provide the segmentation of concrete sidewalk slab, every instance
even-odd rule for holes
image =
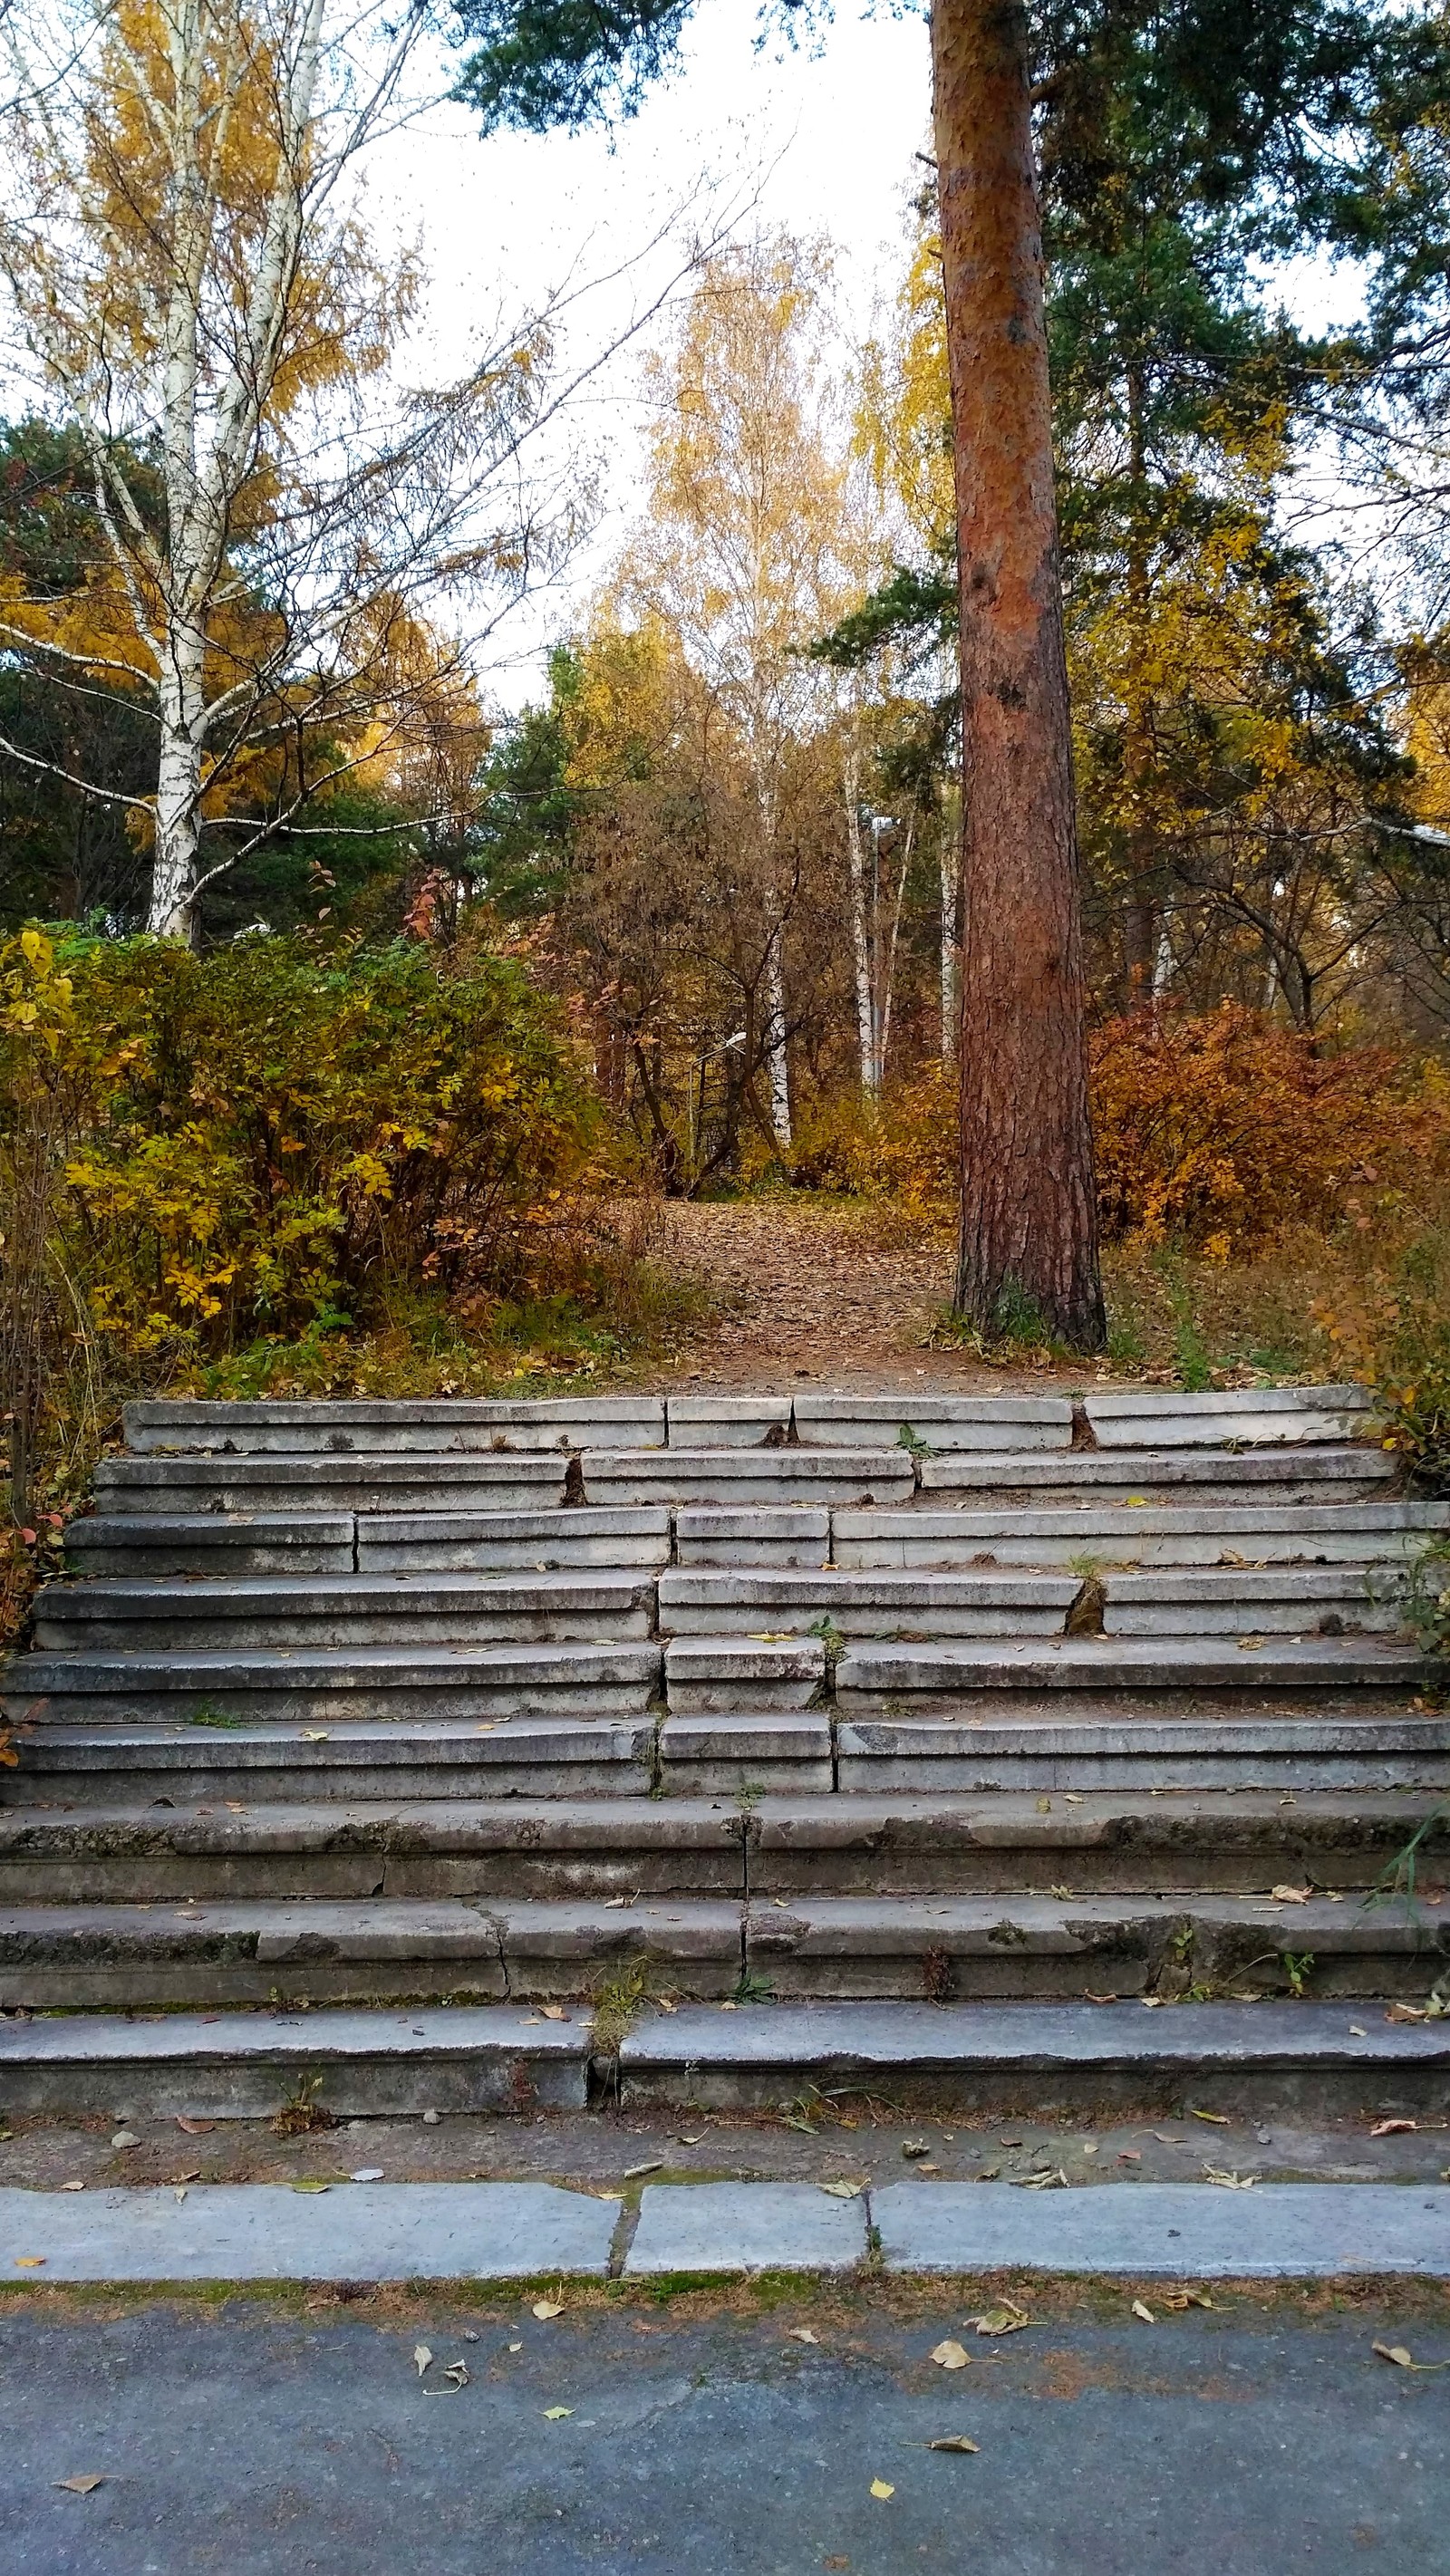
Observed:
[[[895,2185],[872,2195],[871,2222],[879,2230],[882,2261],[888,2270],[977,2273],[1009,2268],[1061,2273],[1179,2278],[1329,2278],[1347,2275],[1413,2274],[1450,2278],[1450,2189],[1368,2184],[1268,2184],[1242,2190],[1201,2184],[1145,2184],[1114,2189],[1024,2190],[1009,2184],[914,2184]]]
[[[13,2284],[93,2282],[531,2278],[547,2273],[604,2276],[621,2203],[538,2183],[340,2184],[320,2193],[265,2185],[194,2186],[185,2191],[119,2189],[78,2195],[0,2189],[0,2277]]]
[[[636,2231],[623,2267],[626,2278],[694,2271],[730,2273],[766,2269],[842,2271],[864,2260],[867,2249],[867,2211],[864,2193],[851,2200],[836,2197],[814,2183],[659,2185],[645,2189]]]

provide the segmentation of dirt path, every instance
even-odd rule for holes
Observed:
[[[652,1382],[784,1392],[801,1380],[846,1386],[864,1381],[885,1390],[922,1384],[957,1389],[1040,1386],[1055,1373],[988,1368],[969,1350],[930,1347],[927,1337],[950,1289],[951,1248],[947,1241],[904,1240],[878,1209],[794,1201],[758,1200],[670,1207],[666,1213],[669,1258],[713,1282],[722,1293],[723,1315],[680,1348],[674,1365],[657,1371]]]

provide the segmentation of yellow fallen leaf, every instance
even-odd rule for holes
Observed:
[[[1296,1888],[1286,1884],[1273,1886],[1271,1893],[1272,1901],[1297,1904],[1308,1903],[1313,1895],[1312,1887]]]
[[[327,2192],[332,2187],[325,2181],[316,2179],[304,2178],[293,2181],[291,2188],[297,2193],[315,2195]]]
[[[413,2359],[417,2374],[421,2378],[433,2360],[431,2349],[424,2344],[420,2343],[414,2347]]]
[[[821,2190],[828,2195],[847,2200],[856,2198],[865,2186],[859,2182],[837,2181],[820,2185]]]
[[[978,2454],[981,2447],[964,2435],[958,2434],[936,2438],[927,2444],[928,2449],[935,2452]]]
[[[105,2482],[100,2474],[81,2474],[52,2482],[57,2488],[83,2495],[89,2494]]]
[[[1213,2186],[1237,2190],[1245,2190],[1255,2187],[1256,2178],[1205,2163],[1202,2170],[1206,2181]]]
[[[560,2299],[542,2299],[532,2304],[531,2312],[538,2321],[550,2321],[562,2314],[564,2310],[564,2302]]]
[[[553,2421],[566,2420],[575,2410],[565,2407],[558,2406],[544,2410],[544,2420]]]
[[[1023,2330],[1031,2323],[1029,2314],[1013,2301],[1005,2300],[997,2308],[968,2317],[964,2323],[974,2328],[978,2335],[997,2337]]]
[[[893,2485],[878,2478],[872,2481],[870,2491],[872,2497],[878,2500],[887,2500],[894,2495],[895,2489]]]
[[[15,2264],[17,2268],[43,2268],[47,2262],[49,2258],[28,2256],[15,2258]]]
[[[1192,2109],[1189,2115],[1199,2120],[1217,2125],[1232,2125],[1229,2115],[1216,2114],[1206,2110]]]
[[[1131,2312],[1136,2318],[1151,2325],[1157,2322],[1153,2311],[1141,2300],[1133,2300]]]
[[[945,2369],[956,2370],[969,2365],[970,2357],[960,2342],[947,2338],[933,2348],[929,2358]]]
[[[1376,2340],[1372,2345],[1373,2353],[1403,2369],[1414,2372],[1430,2372],[1450,2368],[1450,2360],[1427,2364],[1414,2361],[1408,2349],[1401,2345],[1389,2346]]]
[[[1204,2292],[1195,2289],[1173,2291],[1162,2295],[1162,2306],[1171,2313],[1183,2313],[1191,2306],[1211,2310],[1213,2305],[1211,2298]]]

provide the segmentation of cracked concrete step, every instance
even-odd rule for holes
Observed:
[[[915,1469],[911,1453],[899,1448],[820,1449],[754,1447],[677,1449],[656,1453],[598,1448],[584,1451],[582,1469],[585,1497],[594,1504],[715,1504],[736,1509],[753,1505],[907,1503],[915,1491]]]
[[[195,1645],[214,1652],[289,1647],[302,1650],[405,1644],[411,1635],[430,1647],[452,1644],[483,1646],[507,1641],[596,1642],[648,1638],[654,1629],[655,1585],[650,1576],[602,1569],[502,1577],[378,1573],[304,1578],[263,1575],[189,1584],[184,1581],[107,1580],[44,1587],[35,1604],[35,1636],[40,1649],[87,1653],[109,1648],[188,1655]]]
[[[1400,1467],[1395,1456],[1373,1446],[1307,1447],[1300,1449],[1261,1449],[1229,1454],[1222,1449],[1083,1450],[1044,1456],[960,1454],[924,1458],[918,1463],[921,1495],[954,1492],[980,1506],[1040,1504],[1060,1508],[1074,1503],[1243,1506],[1252,1494],[1268,1503],[1299,1506],[1367,1500],[1396,1485]]]
[[[0,1808],[0,1901],[15,1904],[286,1898],[436,1897],[566,1899],[684,1893],[744,1899],[746,1818],[737,1804],[708,1796],[385,1800],[374,1780],[369,1797],[342,1802],[303,1798],[304,1782],[295,1783],[292,1803],[243,1800],[139,1808],[111,1802],[70,1808]],[[774,1720],[781,1729],[819,1722]]]
[[[659,1739],[661,1785],[668,1798],[752,1798],[764,1792],[831,1792],[834,1778],[831,1722],[824,1708],[792,1711],[681,1715],[673,1712],[665,1719]]]
[[[1363,1437],[1371,1429],[1373,1405],[1369,1390],[1357,1384],[1267,1389],[1244,1389],[1193,1394],[1144,1390],[1089,1395],[1083,1407],[1092,1432],[1101,1447],[1174,1447],[1232,1443],[1314,1443]]]
[[[653,1716],[607,1719],[561,1715],[512,1718],[506,1715],[484,1720],[349,1720],[318,1727],[215,1718],[209,1725],[24,1726],[17,1737],[22,1759],[17,1769],[0,1769],[0,1811],[39,1798],[74,1806],[105,1799],[140,1809],[202,1798],[283,1802],[300,1798],[352,1803],[386,1794],[405,1799],[639,1797],[654,1786],[656,1726]]]
[[[12,1723],[43,1714],[48,1725],[162,1720],[203,1726],[219,1718],[308,1722],[380,1716],[408,1720],[560,1714],[587,1717],[625,1716],[642,1711],[659,1689],[660,1650],[652,1643],[319,1649],[67,1654],[39,1652],[15,1660],[5,1675],[0,1705]]]
[[[81,1576],[171,1576],[351,1572],[354,1558],[354,1521],[351,1513],[277,1515],[203,1512],[170,1516],[139,1512],[83,1517],[69,1523],[64,1537],[67,1562]]]
[[[763,1634],[752,1636],[718,1634],[671,1640],[664,1649],[665,1694],[671,1714],[709,1716],[724,1712],[775,1712],[805,1709],[826,1686],[826,1647],[820,1638]]]
[[[356,1527],[358,1569],[363,1572],[489,1571],[511,1569],[547,1571],[572,1567],[662,1567],[670,1562],[671,1518],[666,1506],[606,1509],[573,1506],[529,1512],[429,1513],[359,1516]]]
[[[1353,1629],[1405,1634],[1409,1604],[1407,1571],[1344,1565],[1330,1569],[1199,1568],[1189,1572],[1107,1573],[1101,1578],[1102,1628],[1107,1636],[1204,1636],[1216,1634],[1335,1635]]]
[[[766,1506],[736,1510],[708,1507],[680,1507],[674,1514],[677,1557],[681,1565],[820,1567],[828,1563],[831,1549],[831,1516],[828,1510],[797,1504],[774,1508]]]
[[[619,1905],[592,1900],[466,1902],[443,1900],[198,1901],[174,1906],[68,1905],[0,1907],[0,2008],[11,2010],[131,2009],[151,2004],[516,1999],[523,1996],[587,1998],[612,1973],[646,1962],[660,1987],[696,1996],[733,1994],[742,1973],[742,1907],[734,1901],[664,1895]]]
[[[1073,1410],[1070,1400],[1054,1397],[972,1397],[909,1389],[878,1395],[796,1392],[793,1416],[798,1440],[807,1445],[863,1446],[908,1441],[936,1452],[970,1450],[996,1453],[1068,1449],[1072,1438]]]
[[[653,2104],[719,2108],[799,2105],[803,2096],[873,2095],[886,2101],[1016,2116],[1190,2105],[1234,2117],[1443,2114],[1450,2099],[1450,2019],[1417,2025],[1387,2023],[1380,2011],[1307,2001],[1205,2004],[1146,2013],[1140,2004],[1097,2007],[1083,2003],[788,2003],[730,2014],[686,2006],[670,2017],[643,2012],[620,2047],[621,2099],[627,2109]],[[1212,2161],[1211,2131],[1204,2131],[1203,2158]]]
[[[438,1452],[578,1449],[590,1441],[656,1446],[666,1439],[665,1408],[662,1398],[627,1396],[530,1400],[465,1399],[220,1401],[193,1399],[134,1402],[123,1407],[126,1446],[133,1454],[182,1453],[307,1455],[356,1453],[372,1457],[392,1450]]]
[[[1157,1715],[1240,1709],[1296,1700],[1326,1714],[1361,1708],[1408,1708],[1417,1694],[1435,1686],[1436,1666],[1416,1649],[1386,1638],[1274,1637],[1250,1647],[1244,1639],[1204,1635],[1182,1638],[1082,1636],[1037,1641],[961,1639],[916,1643],[849,1642],[835,1669],[837,1705],[842,1718],[906,1715],[1006,1716],[1035,1698],[1067,1705],[1084,1716],[1143,1712],[1149,1697]]]
[[[502,1455],[483,1453],[344,1455],[151,1455],[102,1458],[95,1472],[95,1495],[103,1514],[175,1514],[208,1511],[277,1515],[292,1506],[307,1513],[361,1513],[517,1511],[563,1504],[570,1461],[560,1453],[537,1452]]]
[[[765,1795],[751,1806],[747,1824],[750,1891],[757,1897],[796,1894],[963,1894],[1072,1883],[1079,1891],[1104,1888],[1124,1893],[1201,1888],[1268,1888],[1275,1884],[1368,1889],[1419,1833],[1418,1880],[1432,1891],[1450,1877],[1450,1812],[1427,1791],[1286,1795],[1280,1790],[1205,1792],[1146,1790],[1117,1792],[853,1793],[809,1797]]]
[[[325,2009],[289,2017],[266,2011],[213,2014],[172,2013],[150,2022],[101,2014],[0,2022],[0,2112],[101,2116],[114,2121],[158,2118],[269,2119],[306,2084],[309,2100],[338,2119],[440,2112],[526,2115],[536,2109],[583,2110],[588,2101],[589,2015],[550,2022],[518,2004],[412,2010]]]
[[[1292,1905],[1258,1894],[1177,1892],[1084,1896],[794,1896],[750,1904],[746,1929],[746,1970],[782,1996],[900,1997],[942,2002],[952,1998],[1083,1997],[1159,1994],[1169,1999],[1230,1988],[1236,2000],[1267,1994],[1425,1996],[1450,1959],[1450,1927],[1416,1905],[1314,1896]]]
[[[905,1631],[924,1637],[1060,1634],[1081,1586],[1076,1576],[1035,1573],[886,1573],[871,1571],[760,1572],[679,1568],[661,1574],[658,1590],[660,1628],[679,1636],[758,1626],[807,1632],[826,1622],[844,1636],[879,1636]]]
[[[743,1392],[724,1397],[670,1396],[667,1401],[669,1446],[690,1449],[784,1444],[791,1426],[792,1408],[790,1396],[764,1396]]]
[[[1163,1716],[1154,1701],[1140,1715],[1094,1717],[1024,1695],[1024,1704],[1007,1716],[962,1718],[901,1715],[837,1720],[837,1778],[842,1792],[1035,1790],[1041,1793],[1144,1790],[1386,1791],[1424,1787],[1442,1796],[1450,1783],[1450,1718],[1425,1709],[1390,1715],[1373,1708],[1352,1716],[1328,1717],[1319,1710],[1206,1711],[1197,1715]]]
[[[1088,1502],[1069,1508],[1036,1507],[986,1510],[838,1511],[832,1516],[833,1558],[841,1569],[880,1567],[963,1568],[978,1564],[1062,1565],[1093,1556],[1105,1565],[1234,1564],[1263,1560],[1364,1565],[1412,1557],[1450,1527],[1450,1505],[1416,1500],[1300,1506],[1253,1504],[1126,1506]]]

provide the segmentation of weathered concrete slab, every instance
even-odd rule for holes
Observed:
[[[829,1562],[831,1517],[827,1510],[798,1504],[775,1508],[764,1506],[735,1510],[708,1507],[680,1507],[674,1515],[677,1554],[680,1565],[819,1567]]]
[[[920,1488],[924,1496],[954,1492],[980,1505],[1043,1503],[1060,1509],[1078,1503],[1162,1506],[1188,1501],[1241,1508],[1252,1496],[1277,1505],[1303,1506],[1373,1498],[1377,1491],[1393,1490],[1400,1471],[1397,1459],[1379,1447],[1359,1446],[1249,1449],[1229,1456],[1222,1448],[1097,1449],[1046,1455],[939,1455],[919,1461]]]
[[[1109,1636],[1308,1635],[1364,1631],[1407,1634],[1408,1570],[1345,1565],[1326,1569],[1197,1568],[1183,1574],[1170,1571],[1104,1574],[1101,1585],[1103,1631]]]
[[[882,2261],[889,2270],[979,2273],[1010,2267],[1056,2273],[1155,2275],[1171,2279],[1256,2278],[1326,2278],[1363,2273],[1450,2277],[1450,2190],[1441,2187],[1263,2183],[1250,2192],[1227,2191],[1204,2184],[1142,2184],[1130,2190],[1085,2190],[1026,2194],[1007,2184],[961,2185],[943,2182],[928,2189],[907,2184],[872,2193],[872,2220],[880,2232]]]
[[[933,1451],[975,1450],[998,1453],[1069,1448],[1073,1416],[1071,1402],[1057,1397],[981,1397],[944,1395],[937,1391],[901,1390],[889,1394],[796,1393],[793,1417],[800,1442],[811,1445],[863,1445],[870,1441],[919,1443]]]
[[[838,1783],[841,1790],[1074,1791],[1277,1789],[1284,1792],[1426,1788],[1438,1795],[1450,1782],[1450,1719],[1427,1711],[1391,1716],[1371,1710],[1357,1717],[1215,1711],[1199,1716],[1092,1717],[1028,1703],[1012,1717],[844,1719],[837,1722]]]
[[[638,1504],[665,1501],[680,1505],[714,1504],[728,1508],[909,1502],[915,1490],[914,1462],[905,1449],[719,1448],[678,1448],[659,1454],[598,1449],[585,1451],[582,1470],[586,1497],[592,1503]]]
[[[1089,1395],[1083,1407],[1096,1440],[1104,1447],[1160,1448],[1229,1443],[1315,1443],[1361,1437],[1371,1425],[1372,1401],[1368,1388],[1355,1385],[1218,1391],[1192,1395],[1153,1389]]]
[[[17,1659],[7,1672],[1,1705],[14,1718],[85,1724],[167,1721],[205,1726],[227,1716],[308,1723],[389,1715],[399,1719],[564,1715],[628,1715],[642,1711],[659,1685],[660,1655],[652,1643],[595,1644],[300,1649],[72,1654],[41,1652]]]
[[[669,1445],[689,1449],[783,1444],[791,1423],[791,1397],[762,1396],[743,1392],[725,1397],[669,1396],[667,1406]]]
[[[502,1999],[508,1992],[496,1922],[483,1909],[444,1900],[382,1901],[209,1902],[164,1909],[136,1906],[9,1907],[0,1912],[0,2001],[6,2009],[122,2009],[166,2003],[264,2002],[277,1997],[366,2002],[381,1994]]]
[[[491,1905],[511,1996],[587,1998],[610,1972],[631,1961],[651,1961],[656,1985],[694,1997],[733,1995],[741,1975],[741,1908],[739,1903],[677,1896],[638,1900],[625,1906],[584,1899],[567,1902],[501,1902]]]
[[[171,2189],[95,2191],[77,2195],[0,2189],[0,2243],[8,2250],[7,2273],[20,2253],[42,2259],[46,2282],[510,2279],[565,2275],[605,2276],[620,2203],[537,2183],[410,2183],[337,2186],[320,2196],[267,2185],[191,2185],[183,2201]]]
[[[96,1466],[95,1489],[103,1513],[184,1513],[207,1511],[280,1513],[294,1507],[300,1512],[388,1513],[497,1510],[516,1511],[563,1504],[569,1461],[558,1452],[426,1454],[399,1452],[388,1455],[194,1455],[105,1458]]]
[[[652,1785],[655,1726],[652,1716],[615,1720],[569,1715],[449,1719],[342,1719],[321,1727],[301,1723],[261,1725],[216,1714],[206,1723],[153,1726],[129,1724],[21,1727],[21,1765],[0,1771],[0,1808],[43,1798],[80,1805],[98,1794],[142,1808],[159,1799],[321,1799],[351,1803],[386,1795],[418,1799],[641,1795]]]
[[[569,1449],[606,1439],[617,1445],[659,1445],[666,1435],[663,1399],[624,1395],[518,1401],[469,1398],[221,1401],[190,1399],[137,1402],[124,1407],[125,1442],[133,1454],[195,1452],[303,1455],[314,1452],[376,1454],[395,1449],[435,1453],[463,1450]]]
[[[679,1715],[709,1715],[724,1711],[767,1712],[804,1709],[825,1684],[826,1648],[819,1638],[793,1637],[784,1640],[763,1636],[713,1635],[671,1640],[664,1650],[665,1691],[670,1712]]]
[[[879,1637],[895,1630],[934,1637],[1058,1635],[1081,1588],[1076,1577],[1046,1573],[927,1573],[825,1570],[792,1572],[682,1567],[661,1574],[658,1595],[660,1627],[679,1636],[762,1627],[805,1634],[828,1623],[843,1636]]]
[[[1405,1706],[1434,1682],[1430,1664],[1416,1649],[1388,1638],[1266,1637],[1251,1649],[1233,1637],[1173,1638],[1066,1636],[1042,1641],[957,1639],[921,1643],[851,1640],[842,1654],[836,1673],[837,1702],[842,1717],[958,1713],[965,1705],[989,1716],[1014,1697],[1070,1695],[1083,1714],[1127,1714],[1151,1692],[1159,1711],[1181,1713],[1198,1704],[1228,1706],[1262,1702],[1272,1695],[1310,1694],[1324,1711],[1374,1692],[1385,1707]]]
[[[1349,1502],[1302,1506],[1269,1503],[1120,1505],[1086,1499],[1071,1507],[890,1511],[838,1511],[833,1517],[835,1563],[843,1568],[1066,1564],[1092,1556],[1103,1566],[1280,1562],[1373,1564],[1417,1555],[1429,1539],[1450,1527],[1450,1505],[1417,1501]]]
[[[160,1512],[89,1516],[70,1522],[65,1537],[66,1558],[79,1574],[92,1577],[189,1575],[224,1576],[246,1573],[303,1574],[353,1570],[354,1522],[351,1513],[278,1515],[203,1512],[168,1516]]]
[[[671,1515],[665,1506],[601,1509],[576,1506],[525,1512],[366,1514],[357,1521],[357,1560],[360,1571],[476,1571],[530,1569],[541,1572],[570,1567],[661,1567],[670,1561]]]
[[[642,2196],[639,2219],[624,2265],[625,2277],[647,2277],[680,2272],[733,2273],[772,2270],[846,2271],[864,2260],[867,2245],[865,2197],[843,2202],[808,2183],[722,2184],[647,2187]]]
[[[53,2111],[114,2119],[200,2117],[219,2120],[270,2118],[305,2078],[318,2105],[340,2118],[422,2112],[512,2114],[535,2107],[575,2110],[587,2105],[588,2015],[562,2023],[544,2020],[521,2006],[500,2004],[464,2008],[412,2007],[405,2011],[326,2009],[288,2016],[280,2013],[170,2014],[148,2020],[105,2014],[0,2021],[0,2109],[11,2114]]]
[[[742,1793],[831,1792],[833,1783],[831,1723],[825,1709],[792,1712],[734,1712],[728,1715],[668,1716],[659,1738],[662,1786],[669,1797],[739,1797]]]
[[[86,1653],[115,1649],[179,1653],[277,1648],[340,1650],[355,1646],[406,1645],[411,1636],[428,1645],[579,1642],[649,1638],[654,1628],[655,1584],[648,1575],[603,1568],[512,1575],[376,1573],[298,1577],[278,1575],[225,1576],[204,1585],[183,1580],[107,1579],[45,1586],[36,1602],[35,1635],[39,1649]]]

